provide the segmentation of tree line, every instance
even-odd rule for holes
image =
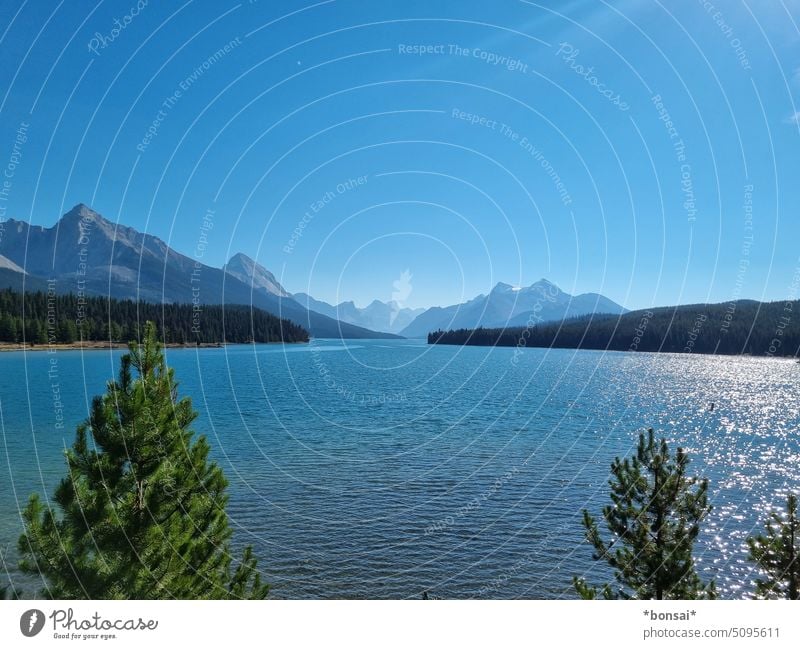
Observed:
[[[0,342],[25,343],[35,346],[58,343],[70,344],[79,341],[127,342],[141,339],[144,321],[155,322],[158,337],[165,342],[178,344],[270,342],[308,342],[309,335],[301,326],[258,309],[242,305],[229,305],[157,304],[101,297],[86,297],[73,294],[60,295],[50,292],[21,293],[10,289],[2,289],[0,293]]]
[[[764,303],[743,300],[724,304],[665,307],[630,312],[620,316],[599,314],[568,319],[560,322],[532,323],[529,327],[464,329],[432,332],[427,336],[429,344],[557,348],[686,353],[769,356],[796,356],[800,350],[800,301]]]

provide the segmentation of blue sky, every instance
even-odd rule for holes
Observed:
[[[0,166],[10,161],[20,127],[27,125],[0,214],[50,226],[72,205],[84,201],[109,218],[155,234],[183,253],[193,255],[209,209],[215,222],[202,261],[217,266],[243,251],[276,273],[289,291],[304,291],[327,301],[390,299],[394,283],[406,269],[412,274],[409,307],[455,303],[487,291],[498,281],[526,286],[544,276],[571,293],[600,292],[630,308],[747,298],[778,300],[797,296],[800,230],[798,181],[799,5],[798,0],[766,2],[549,2],[214,2],[160,3],[123,0],[97,4],[4,1],[1,8]]]

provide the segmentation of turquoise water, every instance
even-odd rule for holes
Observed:
[[[703,575],[716,578],[724,597],[741,597],[750,592],[753,575],[743,544],[747,534],[759,530],[768,507],[780,504],[788,490],[800,491],[800,425],[799,365],[785,360],[558,350],[428,346],[419,341],[315,341],[308,345],[234,346],[222,349],[167,350],[168,360],[199,415],[194,429],[209,436],[215,456],[231,481],[230,511],[237,545],[253,544],[275,598],[419,598],[423,590],[443,598],[572,598],[571,575],[604,576],[583,539],[580,511],[585,506],[596,512],[605,504],[609,464],[615,455],[631,453],[640,429],[649,426],[690,451],[694,472],[710,477],[713,509],[697,549]],[[116,372],[120,351],[62,351],[0,354],[0,543],[11,578],[31,590],[32,584],[14,572],[16,539],[20,531],[18,507],[33,490],[49,494],[64,472],[62,450],[73,441],[75,425],[87,415],[90,400]]]

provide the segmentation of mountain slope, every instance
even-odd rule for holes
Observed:
[[[336,309],[325,303],[314,300],[308,296],[308,300],[298,300],[296,295],[292,296],[280,285],[273,273],[242,253],[238,253],[222,268],[227,276],[239,281],[250,288],[252,301],[273,301],[277,298],[284,313],[297,314],[299,308],[309,315],[302,322],[304,326],[317,331],[323,329],[327,332],[330,328],[329,321],[338,323],[338,329],[318,337],[371,338],[391,338],[398,337],[383,330],[361,325],[358,318],[349,319],[337,313]],[[303,316],[297,315],[291,316],[283,315],[293,320]]]
[[[274,315],[291,320],[305,328],[315,337],[372,338],[387,336],[312,312],[291,299],[270,293],[252,281],[245,282],[235,275],[199,262],[173,250],[157,237],[139,232],[133,228],[112,223],[81,203],[71,210],[52,228],[34,226],[22,221],[9,220],[5,222],[4,235],[0,243],[0,254],[33,276],[56,278],[58,293],[82,291],[89,295],[106,295],[114,298],[140,300],[157,303],[241,304],[254,306]]]
[[[19,266],[4,256],[0,255],[0,269],[1,269],[24,274],[24,270]]]
[[[425,311],[400,332],[405,337],[424,337],[432,331],[486,327],[525,326],[529,323],[555,321],[593,313],[619,314],[627,312],[624,308],[604,296],[590,293],[573,296],[562,291],[544,278],[528,287],[515,287],[499,282],[488,295],[480,295],[465,303],[443,307],[434,307]]]
[[[49,289],[45,280],[20,272],[4,267],[0,267],[0,289],[11,289],[17,291],[29,291],[34,292],[38,291],[45,292]]]

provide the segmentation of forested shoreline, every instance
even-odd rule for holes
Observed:
[[[528,327],[465,329],[428,333],[428,344],[524,347],[547,347],[602,350],[792,357],[797,356],[800,349],[800,300],[767,303],[745,300],[719,304],[664,307],[629,312],[623,315],[595,315],[548,323],[531,322]]]
[[[126,343],[132,340],[140,340],[144,323],[149,320],[156,324],[159,338],[167,344],[308,342],[309,335],[301,326],[258,309],[243,305],[158,304],[101,297],[91,297],[72,294],[61,295],[50,292],[23,293],[3,288],[0,292],[0,342],[32,345],[71,344],[81,341],[92,342]]]

